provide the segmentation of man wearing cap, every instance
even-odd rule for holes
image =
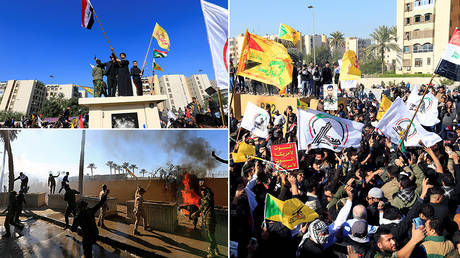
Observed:
[[[359,220],[354,223],[352,227],[352,234],[347,236],[349,237],[344,239],[344,244],[348,246],[352,246],[352,247],[357,254],[361,257],[371,257],[372,254],[371,247],[370,239],[368,235],[368,223],[364,220]]]
[[[367,221],[372,225],[378,225],[379,223],[379,212],[378,208],[379,202],[381,202],[384,198],[383,192],[380,188],[374,187],[368,192],[368,197],[367,195],[366,199],[368,203],[368,207],[366,209],[368,216]]]
[[[98,226],[103,227],[101,228],[106,228],[106,226],[104,224],[104,219],[106,211],[108,208],[107,202],[103,202],[105,203],[101,206],[99,215]],[[108,195],[108,190],[106,185],[104,184],[102,187],[102,189],[99,195],[100,200],[102,200],[102,197]]]
[[[343,228],[343,234],[344,236],[348,236],[352,235],[352,229],[354,224],[358,221],[367,221],[367,212],[366,208],[362,205],[355,205],[357,206],[353,207],[352,213],[353,215],[353,219],[350,219],[345,222]],[[368,225],[367,231],[369,236],[373,234],[377,231],[378,227],[379,226]]]

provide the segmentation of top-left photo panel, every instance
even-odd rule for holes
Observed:
[[[138,0],[129,1],[115,0],[84,0],[52,1],[30,1],[8,2],[9,11],[0,16],[0,47],[4,61],[0,68],[0,128],[79,128],[100,129],[123,128],[155,129],[166,128],[227,128],[229,75],[228,40],[229,14],[227,0],[195,0],[158,1]]]

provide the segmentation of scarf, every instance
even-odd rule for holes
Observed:
[[[397,193],[397,197],[399,197],[402,201],[406,203],[412,201],[414,197],[415,193],[415,188],[413,187],[409,187],[401,190]]]
[[[300,249],[302,248],[304,242],[311,237],[316,244],[320,244],[322,246],[326,243],[329,236],[329,235],[320,236],[319,233],[324,233],[328,234],[328,227],[326,223],[318,219],[316,219],[309,224],[308,230],[302,238],[302,239],[299,245],[298,244],[298,249],[295,256],[299,257],[300,253]]]

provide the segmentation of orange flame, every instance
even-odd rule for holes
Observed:
[[[183,205],[194,205],[198,207],[199,209],[200,205],[199,204],[200,196],[196,193],[193,190],[190,186],[190,177],[188,173],[187,172],[184,176],[184,180],[181,181],[184,185],[184,190],[181,190],[182,195],[183,199]],[[186,210],[184,209],[182,210],[183,214],[187,215],[190,213]]]

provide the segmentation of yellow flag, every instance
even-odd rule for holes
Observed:
[[[279,35],[279,39],[288,40],[286,41],[291,41],[293,44],[294,46],[300,39],[300,32],[298,32],[291,27],[287,25],[283,24],[280,24]]]
[[[72,120],[71,124],[71,128],[76,128],[77,126],[77,117],[76,117]]]
[[[317,218],[318,218],[318,214],[313,210],[296,198],[289,199],[285,201],[280,200],[267,193],[265,203],[265,219],[276,221],[280,222],[291,230],[295,228],[298,224],[303,223],[307,223],[312,221]]]
[[[89,87],[84,86],[80,86],[78,87],[82,88],[89,93],[89,94],[94,95],[93,89]]]
[[[382,94],[382,98],[381,100],[379,109],[377,114],[376,119],[380,121],[381,119],[387,111],[391,106],[392,105],[392,101],[385,96],[387,95]]]
[[[153,33],[153,35],[156,39],[158,43],[158,44],[161,48],[169,50],[170,44],[169,36],[168,35],[166,31],[157,23],[156,24]]]
[[[342,81],[347,81],[356,80],[361,78],[361,72],[359,66],[358,59],[355,52],[351,50],[349,50],[345,52],[345,53],[342,60],[342,65],[340,71],[340,75],[339,80]]]
[[[281,44],[250,33],[246,29],[246,32],[242,48],[237,71],[237,75],[245,77],[271,85],[277,86],[280,90],[284,89],[286,85],[290,84],[292,80],[292,72],[293,68],[292,61],[285,47]]]
[[[234,162],[236,163],[245,162],[247,158],[247,156],[255,156],[255,146],[253,145],[248,144],[244,142],[241,142],[239,145],[237,153],[232,153],[232,157]]]

